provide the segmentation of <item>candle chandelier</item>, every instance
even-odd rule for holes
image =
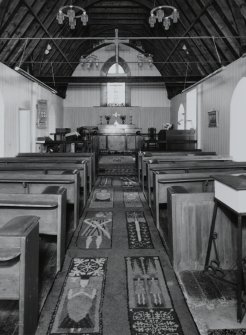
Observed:
[[[63,24],[65,18],[67,17],[69,22],[69,25],[71,29],[75,29],[76,25],[76,19],[80,19],[84,26],[86,26],[88,21],[88,16],[86,12],[82,7],[70,5],[68,5],[60,8],[57,15],[57,20],[59,24]]]
[[[137,55],[138,65],[141,69],[142,68],[144,64],[148,64],[150,68],[153,66],[153,55],[145,53],[146,54],[142,54],[140,53]]]
[[[160,23],[163,22],[163,27],[164,25],[165,30],[169,30],[169,28],[172,22],[175,23],[177,23],[179,18],[179,13],[177,9],[175,7],[171,6],[162,5],[154,8],[151,10],[149,20],[150,27],[154,27],[157,21]]]
[[[99,66],[99,60],[98,56],[92,54],[90,55],[86,56],[88,57],[81,56],[80,60],[80,64],[83,69],[86,65],[86,67],[89,71],[93,66],[94,65],[95,65],[97,69]]]

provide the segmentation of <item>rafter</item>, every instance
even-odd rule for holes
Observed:
[[[182,36],[187,36],[187,35],[194,26],[197,23],[207,10],[208,7],[211,6],[214,1],[215,0],[209,0],[207,4],[204,7],[196,18],[190,25],[186,30]],[[177,42],[175,46],[171,51],[166,59],[166,63],[168,61],[177,49],[180,44],[180,40],[179,42]]]
[[[246,52],[246,37],[244,36],[246,31],[246,26],[245,21],[242,15],[242,13],[239,7],[236,2],[232,1],[229,2],[227,1],[229,8],[231,9],[235,24],[238,30],[239,38],[241,49],[241,55]]]
[[[66,55],[63,52],[55,40],[53,40],[53,39],[49,32],[42,22],[33,10],[26,1],[27,0],[22,0],[25,5],[29,10],[30,12],[39,23],[40,25],[47,35],[51,40],[56,48],[62,56],[66,61],[71,68],[73,69],[72,65],[70,64],[68,59]]]
[[[96,84],[112,82],[122,82],[123,79],[127,83],[153,83],[184,84],[185,81],[188,84],[193,84],[199,80],[200,80],[204,77],[198,76],[190,76],[185,80],[184,76],[145,76],[131,76],[122,78],[121,76],[117,77],[117,76],[112,77],[102,76],[97,77],[97,76],[82,77],[68,76],[56,76],[55,79],[56,85],[61,84],[73,83],[74,84]],[[43,82],[51,84],[53,83],[53,78],[46,76],[42,76],[37,78]]]

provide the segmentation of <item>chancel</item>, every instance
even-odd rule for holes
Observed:
[[[246,4],[245,0],[164,0],[160,1],[60,0],[0,0],[0,335],[54,335],[63,334],[96,335],[246,335],[246,227],[245,223],[246,209],[246,131]]]

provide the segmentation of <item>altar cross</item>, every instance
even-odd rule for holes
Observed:
[[[113,39],[105,40],[104,43],[111,44],[115,44],[115,49],[116,65],[116,72],[119,73],[119,66],[118,68],[119,62],[119,48],[120,44],[127,43],[129,43],[129,40],[127,40],[119,39],[119,33],[118,29],[115,29],[115,38]]]

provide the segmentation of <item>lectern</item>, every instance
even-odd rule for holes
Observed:
[[[242,245],[242,221],[244,216],[246,216],[246,174],[242,174],[238,175],[226,175],[214,176],[214,184],[215,190],[214,207],[211,225],[208,245],[205,264],[205,270],[212,270],[214,274],[219,274],[220,279],[225,281],[228,283],[236,285],[237,293],[237,321],[241,322],[245,314],[245,305],[246,303],[245,286],[243,268]],[[214,231],[218,206],[227,208],[237,216],[237,278],[235,283],[230,282],[223,278],[223,272],[221,269],[217,251],[215,246],[215,260],[210,260],[212,246],[214,241],[217,237]]]

